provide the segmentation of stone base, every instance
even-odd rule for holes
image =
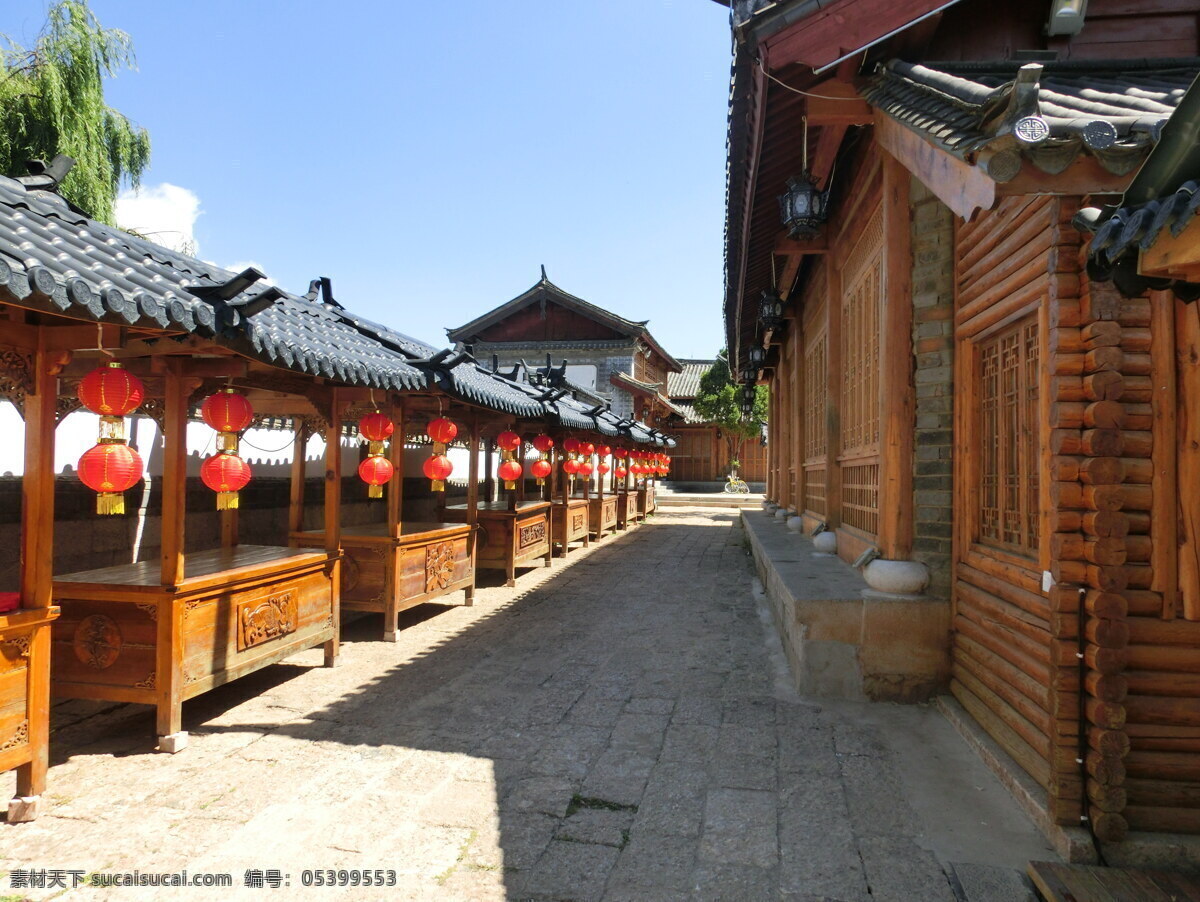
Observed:
[[[29,796],[27,797],[14,797],[9,801],[7,817],[7,822],[11,824],[29,822],[34,821],[41,814],[42,796]]]
[[[188,747],[189,743],[189,734],[185,731],[181,731],[176,733],[162,736],[159,737],[158,750],[170,754],[175,754],[182,751]]]
[[[1086,829],[1055,824],[1044,807],[1046,791],[1015,762],[983,729],[951,695],[939,695],[936,700],[936,706],[1009,791],[1017,803],[1065,861],[1072,863],[1099,864],[1095,848]]]
[[[817,554],[810,541],[779,529],[770,514],[744,510],[742,517],[760,579],[764,587],[787,655],[797,690],[808,696],[910,702],[925,701],[945,687],[950,670],[949,647],[950,609],[947,600],[919,596],[901,597],[871,593],[860,574],[833,555]]]

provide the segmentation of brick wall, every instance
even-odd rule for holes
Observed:
[[[913,279],[916,422],[914,466],[915,520],[913,558],[926,564],[931,574],[930,594],[950,595],[953,498],[952,450],[953,410],[953,213],[916,179],[911,182]]]

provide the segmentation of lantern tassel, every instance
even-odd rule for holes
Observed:
[[[100,493],[97,496],[96,513],[102,515],[123,515],[125,512],[124,499],[124,493]]]
[[[445,485],[444,481],[440,480],[431,480],[431,490],[435,492],[443,492],[445,489]]]
[[[506,490],[514,490],[516,487],[516,481],[511,481],[505,480],[504,485]]]
[[[239,492],[217,492],[217,510],[231,510],[239,508]]]
[[[369,486],[368,497],[374,499],[383,498],[383,485],[370,484]]]

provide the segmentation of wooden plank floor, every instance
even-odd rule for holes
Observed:
[[[1200,902],[1200,880],[1187,875],[1168,872],[1062,864],[1042,861],[1028,864],[1028,874],[1045,902]]]

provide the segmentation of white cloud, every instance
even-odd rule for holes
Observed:
[[[154,186],[144,186],[136,192],[128,189],[119,194],[116,204],[116,220],[122,228],[130,229],[154,242],[184,253],[197,254],[194,227],[200,212],[200,199],[191,190],[165,182]]]
[[[253,267],[264,273],[267,272],[266,268],[260,263],[254,260],[240,260],[222,267],[235,273],[239,273],[249,267]],[[261,280],[259,284],[270,285],[278,284],[268,275]]]

